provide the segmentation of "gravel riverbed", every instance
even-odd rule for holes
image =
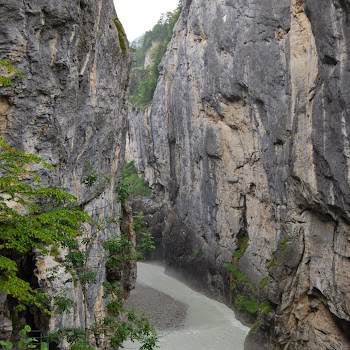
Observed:
[[[136,288],[131,293],[128,299],[125,303],[125,308],[133,309],[141,313],[145,313],[156,330],[160,331],[176,329],[182,327],[186,318],[187,306],[165,294],[137,281]]]

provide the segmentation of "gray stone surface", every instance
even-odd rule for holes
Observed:
[[[34,1],[0,0],[0,57],[13,63],[25,74],[22,80],[16,79],[11,87],[0,87],[0,135],[5,137],[14,147],[39,155],[56,167],[52,172],[42,171],[42,175],[51,185],[64,187],[78,197],[82,207],[91,213],[95,218],[116,217],[120,211],[114,190],[116,177],[124,159],[127,91],[129,81],[130,57],[128,48],[124,54],[119,43],[119,34],[114,22],[116,15],[112,0],[40,0]],[[47,268],[57,265],[55,261],[37,257],[37,276],[40,286],[54,294],[65,294],[76,302],[73,312],[50,318],[49,322],[39,326],[53,329],[59,326],[80,326],[84,324],[82,291],[71,283],[61,285],[68,277],[61,268],[58,280],[49,281]],[[94,244],[91,250],[89,263],[97,273],[98,283],[89,287],[87,297],[89,322],[104,314],[104,303],[101,285],[105,279],[104,254],[100,244]],[[108,182],[88,189],[81,183],[87,161],[91,164],[101,177],[108,175]],[[100,243],[109,236],[110,232],[101,232],[97,238]],[[134,274],[130,283],[134,283]]]
[[[169,209],[163,236],[163,244],[168,262],[211,293],[219,291],[227,298],[227,284],[224,264],[231,261],[232,252],[237,248],[237,234],[244,229],[249,237],[248,247],[240,262],[240,267],[255,283],[267,276],[270,282],[264,289],[266,295],[277,307],[274,317],[267,320],[247,342],[247,348],[256,349],[256,342],[264,343],[265,349],[350,349],[349,331],[350,323],[350,264],[349,259],[350,179],[349,52],[350,46],[349,1],[333,0],[211,0],[192,0],[183,3],[183,11],[164,59],[152,106],[145,116],[139,115],[129,132],[135,159],[143,159],[139,167],[152,183],[164,189]],[[284,251],[278,248],[278,244],[284,237],[291,237]],[[279,264],[269,269],[269,263],[276,256]],[[142,136],[135,136],[141,130],[148,131]]]

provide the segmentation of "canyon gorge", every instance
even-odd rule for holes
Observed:
[[[0,87],[0,133],[12,146],[40,156],[56,167],[52,172],[40,171],[49,184],[67,189],[77,197],[82,208],[98,218],[121,214],[121,206],[117,204],[116,183],[124,163],[135,160],[138,171],[143,174],[156,196],[134,200],[132,207],[143,211],[155,238],[156,249],[149,257],[166,262],[170,271],[205,293],[232,306],[241,319],[253,326],[245,342],[245,349],[311,349],[350,349],[350,139],[350,59],[350,0],[183,0],[180,14],[165,54],[158,68],[159,76],[151,105],[143,110],[128,105],[131,52],[111,0],[48,0],[28,1],[2,0],[0,16],[0,55],[23,72],[23,79],[14,78],[13,85]],[[105,312],[102,283],[106,280],[106,270],[102,260],[100,245],[89,251],[99,271],[97,284],[88,290],[88,321]],[[49,321],[35,320],[37,327],[49,328],[83,324],[82,290],[71,284],[71,298],[77,302],[73,313],[49,317]],[[48,281],[47,270],[53,261],[33,254],[33,278],[52,295],[60,289],[63,277],[54,282]],[[87,188],[80,182],[88,163],[109,180],[104,185]],[[0,323],[11,329],[10,314],[5,295],[0,294]],[[126,295],[134,286],[137,271],[133,267],[124,272],[123,285]],[[110,233],[105,231],[98,237],[102,243]]]

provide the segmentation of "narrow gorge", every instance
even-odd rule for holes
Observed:
[[[54,166],[53,170],[39,170],[40,175],[49,185],[64,188],[77,197],[80,207],[97,220],[122,215],[124,221],[116,231],[121,232],[132,225],[131,208],[118,202],[118,183],[124,164],[133,161],[152,189],[153,197],[136,197],[131,204],[135,212],[143,211],[155,240],[155,250],[148,254],[148,259],[165,261],[168,271],[197,289],[233,308],[238,318],[251,327],[244,348],[248,350],[291,350],[350,349],[350,87],[350,0],[182,0],[179,15],[165,53],[158,67],[159,76],[151,104],[141,109],[128,104],[132,53],[112,0],[0,0],[0,58],[11,63],[23,73],[23,79],[9,75],[14,84],[0,86],[0,135],[15,148],[38,155]],[[65,288],[75,304],[73,312],[57,315],[26,315],[21,321],[45,332],[61,327],[84,326],[107,314],[104,283],[108,277],[102,245],[113,233],[103,228],[88,253],[97,273],[97,282],[86,291],[71,281],[63,285],[67,273],[59,269],[59,278],[51,281],[48,271],[55,265],[53,257],[43,257],[34,251],[22,264],[38,286],[54,296]],[[0,329],[11,333],[15,314],[10,299],[0,289]],[[134,287],[136,276],[135,263],[117,273],[126,297]],[[85,187],[83,179],[90,175],[91,169],[104,180]],[[152,56],[149,52],[146,65],[152,65]],[[95,343],[95,349],[109,348]],[[1,67],[0,77],[7,69]]]
[[[155,233],[160,234],[164,248],[159,254],[194,286],[212,295],[232,302],[238,312],[252,312],[258,318],[246,342],[246,349],[350,349],[349,268],[349,102],[349,25],[350,5],[349,1],[284,0],[238,1],[222,1],[188,0],[183,2],[182,12],[164,58],[159,67],[160,75],[151,106],[143,113],[131,108],[129,112],[129,141],[132,159],[137,159],[138,167],[158,192],[164,194],[166,218],[161,222],[162,232],[156,226]]]

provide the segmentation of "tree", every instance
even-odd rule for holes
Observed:
[[[59,247],[68,247],[75,244],[75,237],[80,234],[80,228],[82,223],[90,220],[89,216],[77,207],[76,198],[62,189],[45,186],[42,180],[33,169],[39,165],[49,168],[50,166],[37,156],[13,149],[0,137],[0,268],[0,290],[13,297],[19,301],[19,309],[24,308],[26,303],[42,307],[41,294],[38,290],[34,290],[28,282],[18,277],[18,262],[29,252],[36,250],[43,254],[49,254],[48,246]]]

